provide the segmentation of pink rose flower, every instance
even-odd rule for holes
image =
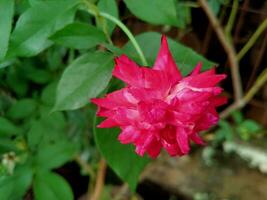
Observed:
[[[91,101],[99,107],[97,115],[106,118],[98,127],[103,128],[120,127],[121,131],[118,138],[122,144],[134,143],[136,153],[142,156],[146,153],[152,158],[156,158],[159,154],[162,147],[172,156],[189,154],[190,148],[190,141],[200,144],[204,144],[199,135],[200,131],[206,130],[217,123],[219,118],[215,108],[227,102],[226,98],[218,96],[223,90],[216,85],[225,78],[226,74],[216,74],[214,68],[201,73],[201,63],[198,64],[190,75],[183,78],[169,50],[166,37],[163,35],[159,52],[153,68],[141,67],[124,55],[115,59],[115,67],[112,74],[126,83],[126,87],[108,94],[102,98],[95,98]]]

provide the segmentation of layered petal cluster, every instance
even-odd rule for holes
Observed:
[[[216,108],[226,102],[226,98],[218,96],[223,90],[216,85],[227,76],[223,74],[215,74],[215,68],[201,73],[201,63],[198,64],[190,75],[183,78],[169,50],[166,37],[162,36],[161,46],[153,68],[141,67],[130,60],[127,56],[123,55],[115,59],[115,67],[112,74],[126,83],[126,87],[108,94],[102,98],[97,98],[90,100],[99,107],[97,115],[106,118],[98,127],[103,128],[120,127],[121,132],[118,138],[121,143],[126,144],[132,143],[136,146],[135,152],[141,156],[146,153],[153,158],[158,157],[162,147],[172,156],[189,154],[190,149],[190,141],[200,144],[205,144],[199,136],[199,132],[207,129],[218,122],[219,118]]]

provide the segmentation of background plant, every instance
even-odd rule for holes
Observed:
[[[141,65],[152,65],[160,45],[160,32],[147,31],[134,36],[124,23],[118,8],[119,3],[114,0],[8,0],[0,0],[0,138],[1,170],[0,185],[0,199],[14,200],[21,199],[32,189],[35,200],[75,199],[70,185],[63,176],[58,173],[57,169],[69,162],[77,162],[80,166],[82,172],[90,177],[88,193],[92,194],[90,199],[97,199],[101,190],[106,165],[104,159],[120,178],[129,185],[131,191],[135,190],[142,170],[150,160],[138,157],[131,146],[120,145],[117,139],[118,129],[96,129],[95,124],[100,120],[95,118],[95,107],[89,103],[89,99],[119,88],[123,85],[117,80],[111,78],[114,57],[125,54]],[[162,31],[168,32],[171,28],[179,29],[181,34],[185,34],[191,23],[191,9],[201,6],[207,14],[218,37],[227,54],[231,71],[234,91],[234,102],[222,112],[222,117],[227,117],[235,110],[243,107],[250,101],[267,79],[266,69],[263,71],[254,84],[244,95],[239,73],[239,62],[252,46],[266,27],[266,20],[262,23],[248,42],[239,53],[235,53],[231,33],[236,16],[235,13],[238,6],[238,1],[209,1],[153,0],[123,0],[124,4],[127,8],[127,14],[131,13],[139,19],[154,26],[160,26]],[[215,132],[212,147],[216,147],[226,140],[233,140],[236,136],[243,140],[249,140],[257,135],[262,129],[255,121],[243,118],[239,112],[234,112],[233,117],[233,122],[224,120],[220,122],[219,127]],[[176,40],[169,38],[169,45],[176,61],[184,75],[188,74],[199,61],[203,61],[204,71],[217,64],[208,60]],[[229,19],[226,24],[224,29],[220,26],[217,16],[222,6],[233,4]],[[114,45],[115,29],[122,31],[129,40],[123,47]]]

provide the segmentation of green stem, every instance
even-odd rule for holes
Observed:
[[[99,15],[113,22],[121,28],[128,37],[130,41],[131,41],[139,56],[143,65],[146,66],[148,65],[144,55],[141,49],[133,35],[130,31],[121,21],[114,17],[108,14],[109,13],[100,12]]]
[[[88,9],[87,9],[89,13],[93,15],[97,18],[102,17],[111,21],[121,28],[127,36],[132,43],[138,54],[143,65],[145,66],[149,65],[148,64],[142,51],[140,47],[130,30],[118,19],[107,13],[103,12],[99,12],[96,6],[93,4],[85,0],[82,2],[84,2]]]
[[[248,92],[244,97],[244,99],[245,103],[249,102],[257,92],[264,84],[267,80],[267,67],[259,76],[254,84]]]
[[[235,19],[237,14],[238,6],[238,0],[234,0],[233,3],[232,9],[230,15],[229,19],[225,28],[225,33],[228,38],[229,41],[231,37],[231,31],[233,27]]]
[[[225,118],[229,116],[232,112],[236,110],[244,107],[254,96],[259,90],[267,81],[267,67],[259,76],[252,87],[249,90],[246,94],[241,100],[242,101],[236,102],[232,104],[223,111],[220,115],[221,118]]]
[[[249,40],[245,45],[240,51],[237,55],[238,60],[241,60],[243,57],[249,50],[254,44],[257,40],[261,34],[267,27],[267,17],[257,29],[254,34],[253,34]]]

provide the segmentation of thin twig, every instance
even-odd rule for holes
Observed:
[[[85,170],[85,174],[86,172],[90,177],[90,181],[88,185],[88,193],[91,193],[93,189],[93,185],[95,178],[95,173],[94,171],[88,163],[80,158],[80,156],[76,156],[74,159],[79,165],[84,172]]]
[[[92,195],[90,197],[90,194],[86,194],[88,195],[88,200],[99,200],[102,192],[103,187],[105,180],[106,171],[107,165],[105,160],[103,159],[101,159],[99,163],[99,166],[97,174],[96,182],[94,191]]]
[[[123,198],[128,192],[129,194],[130,189],[129,191],[129,187],[127,183],[124,183],[120,188],[118,192],[114,198],[114,200],[121,200],[125,198]]]
[[[239,2],[238,4],[238,0],[233,0],[233,5],[231,11],[230,16],[227,23],[225,27],[225,33],[229,41],[233,38],[231,38],[231,32],[236,18]]]
[[[212,34],[212,30],[213,32],[211,25],[209,24],[206,32],[204,40],[202,46],[202,54],[204,54],[204,56],[207,52],[210,42]]]
[[[253,69],[249,79],[247,83],[246,89],[250,88],[252,84],[255,79],[256,74],[257,70],[261,63],[264,56],[265,56],[265,52],[267,47],[267,29],[265,32],[265,36],[262,43],[261,42],[261,46],[259,52],[258,54],[257,52],[257,57],[255,63],[253,65]]]
[[[224,49],[227,54],[230,66],[232,79],[235,97],[235,101],[238,102],[242,99],[242,89],[241,80],[239,72],[239,68],[236,53],[232,44],[228,42],[221,26],[218,20],[211,10],[206,0],[198,0],[200,4],[207,16],[213,28],[216,33],[219,40]]]
[[[231,105],[225,110],[220,114],[221,119],[222,118],[225,118],[231,114],[234,110],[239,109],[245,106],[254,96],[258,91],[264,84],[266,81],[267,83],[267,68],[265,68],[265,69],[259,76],[254,84],[246,94],[239,102],[235,102]]]
[[[235,28],[234,38],[234,42],[236,43],[239,36],[239,34],[244,22],[244,18],[246,13],[246,9],[248,8],[249,4],[249,0],[245,0],[242,6],[242,8],[241,12],[237,21],[237,24]]]
[[[240,51],[237,55],[238,60],[241,60],[243,57],[249,50],[254,44],[267,27],[267,17],[260,25],[254,33],[246,44]]]

